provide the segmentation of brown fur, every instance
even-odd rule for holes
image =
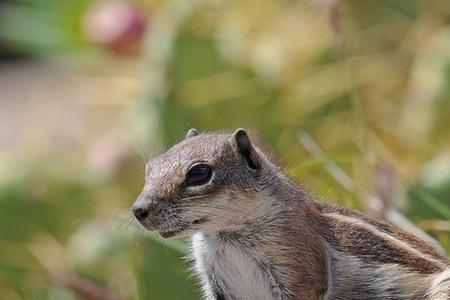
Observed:
[[[203,134],[190,130],[184,140],[148,163],[145,186],[133,209],[139,221],[146,229],[159,231],[164,237],[179,235],[192,236],[193,253],[196,270],[201,279],[206,299],[234,299],[365,300],[443,299],[450,296],[450,270],[445,271],[450,262],[434,248],[418,238],[391,225],[352,210],[315,200],[281,172],[280,168],[273,164],[260,149],[252,145],[245,131],[239,129],[232,135],[221,133]],[[200,162],[210,166],[213,175],[209,181],[192,187],[187,183],[186,177],[192,165]]]
[[[384,221],[377,220],[369,216],[356,211],[352,210],[333,204],[322,202],[315,202],[315,207],[322,213],[335,213],[340,214],[362,220],[374,226],[379,230],[392,235],[397,238],[406,242],[411,246],[416,249],[437,259],[447,260],[439,251],[427,243],[423,241],[417,237],[411,234],[401,230]]]

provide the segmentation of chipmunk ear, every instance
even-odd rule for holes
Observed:
[[[232,136],[233,143],[239,153],[245,160],[248,166],[253,169],[258,169],[260,166],[260,161],[257,153],[253,146],[247,133],[244,129],[240,128],[235,131]]]
[[[191,130],[190,128],[186,134],[185,139],[186,139],[199,135],[199,133],[195,128],[191,128]]]

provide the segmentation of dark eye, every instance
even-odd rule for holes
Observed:
[[[185,181],[187,185],[201,185],[207,183],[210,179],[212,175],[212,170],[211,166],[208,165],[203,163],[199,163],[192,166],[187,172]]]

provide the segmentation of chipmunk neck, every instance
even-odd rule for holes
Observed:
[[[215,291],[219,294],[230,292],[223,299],[289,299],[295,295],[303,299],[317,299],[326,293],[328,287],[329,257],[322,239],[316,235],[303,209],[304,204],[310,201],[309,196],[291,181],[282,175],[272,178],[264,191],[259,194],[258,199],[251,200],[258,204],[252,208],[238,225],[228,229],[205,231],[195,234],[193,238],[193,256],[196,262],[196,269],[203,281],[207,291]],[[240,294],[245,290],[247,294]],[[211,299],[222,299],[217,297]]]
[[[267,240],[271,237],[278,235],[292,227],[292,224],[304,225],[301,231],[306,232],[314,230],[312,226],[306,226],[308,221],[303,208],[306,202],[311,202],[310,196],[291,180],[280,172],[273,171],[271,176],[264,178],[261,190],[250,197],[244,192],[237,197],[239,202],[235,203],[240,213],[235,216],[230,227],[224,229],[205,231],[208,236],[213,236],[227,240],[235,238],[243,239],[247,238]]]

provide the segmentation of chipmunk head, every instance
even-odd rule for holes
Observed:
[[[188,235],[201,230],[209,230],[214,231],[230,229],[245,220],[259,204],[257,195],[263,191],[262,182],[267,180],[268,162],[257,148],[253,146],[245,130],[239,129],[232,134],[216,133],[199,134],[195,129],[190,129],[184,140],[175,145],[166,152],[150,160],[146,167],[144,189],[133,206],[133,212],[136,218],[145,229],[158,231],[164,238],[181,235]]]

